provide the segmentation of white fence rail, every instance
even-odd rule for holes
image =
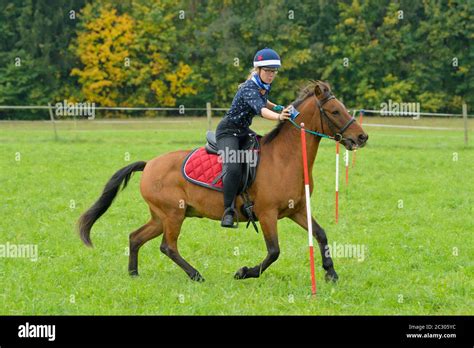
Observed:
[[[373,114],[383,116],[413,116],[414,119],[418,119],[422,116],[435,117],[459,117],[464,119],[464,132],[465,144],[468,145],[468,124],[467,119],[474,116],[474,115],[467,115],[467,104],[462,104],[462,113],[458,114],[450,113],[411,112],[407,111],[396,112],[388,110],[356,109],[349,109],[350,112],[363,112],[364,115]],[[97,107],[92,103],[92,110],[98,110],[121,111],[177,111],[181,114],[183,114],[187,111],[206,111],[206,113],[208,124],[208,129],[211,130],[212,114],[213,111],[227,111],[229,108],[212,108],[211,103],[207,102],[205,108],[187,107],[183,105],[177,107]],[[50,115],[50,119],[53,125],[56,140],[58,138],[57,133],[54,114],[54,109],[57,113],[58,109],[55,105],[50,104],[46,106],[26,106],[4,105],[0,105],[0,110],[48,110]],[[81,105],[88,104],[90,103],[72,103],[73,107],[79,108]],[[385,127],[408,128],[395,125],[385,125]],[[73,115],[75,119],[78,115]],[[63,106],[69,105],[68,103]]]
[[[207,103],[207,107],[187,107],[183,106],[181,107],[106,107],[94,106],[94,110],[124,111],[185,111],[183,112],[190,111],[227,111],[229,108],[212,108],[210,103]],[[463,113],[456,114],[454,113],[441,113],[419,112],[415,112],[403,111],[399,112],[368,109],[358,109],[350,108],[350,112],[356,111],[357,112],[362,111],[368,114],[378,114],[382,116],[417,116],[442,117],[464,117]],[[24,106],[0,105],[0,110],[29,110],[42,109],[47,110],[51,109],[55,110],[57,108],[53,105],[39,106]],[[474,117],[474,114],[467,114],[467,118]]]

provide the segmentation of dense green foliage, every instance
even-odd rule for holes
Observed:
[[[171,106],[204,107],[209,100],[216,107],[228,107],[239,83],[247,77],[255,52],[265,46],[272,47],[280,53],[283,65],[272,91],[272,100],[281,104],[291,103],[295,96],[295,90],[309,79],[323,79],[329,81],[348,107],[379,109],[382,102],[419,102],[423,111],[460,112],[462,100],[472,107],[474,95],[472,88],[474,52],[470,45],[474,37],[474,6],[471,0],[419,1],[399,0],[294,1],[284,0],[261,1],[131,0],[121,2],[107,1],[63,0],[44,1],[30,0],[15,2],[0,0],[0,105],[44,105],[65,99],[92,102],[104,106]],[[0,112],[0,118],[22,117],[37,118],[40,114]]]

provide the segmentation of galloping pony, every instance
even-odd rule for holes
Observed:
[[[360,125],[348,112],[345,107],[332,93],[329,84],[321,81],[314,81],[307,85],[293,104],[300,113],[296,123],[289,120],[282,121],[270,132],[261,139],[260,159],[256,177],[248,192],[254,202],[254,213],[260,224],[266,245],[267,254],[262,262],[253,267],[242,267],[235,274],[235,279],[257,278],[279,257],[280,251],[278,239],[277,220],[288,217],[307,231],[306,208],[299,123],[304,122],[307,133],[307,152],[311,194],[313,190],[312,170],[320,142],[322,137],[328,137],[339,142],[349,150],[364,146],[368,137]],[[129,235],[129,275],[138,275],[138,252],[145,243],[163,234],[160,250],[182,268],[192,280],[203,281],[201,274],[180,255],[178,248],[178,239],[184,219],[188,217],[195,217],[219,220],[223,214],[222,193],[191,183],[184,178],[181,172],[183,161],[191,150],[182,150],[168,153],[157,157],[147,162],[141,161],[133,163],[117,171],[107,183],[99,199],[79,218],[78,225],[80,237],[87,246],[92,246],[90,235],[93,224],[107,211],[121,186],[126,187],[133,172],[143,171],[140,185],[141,195],[148,205],[151,216],[148,222]],[[338,279],[328,248],[328,241],[324,229],[312,218],[312,230],[320,249],[326,281]],[[249,220],[240,212],[243,201],[240,196],[235,200],[240,222]]]

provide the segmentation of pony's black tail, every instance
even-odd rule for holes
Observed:
[[[109,208],[118,192],[119,189],[123,182],[122,191],[126,187],[133,172],[138,171],[142,171],[147,163],[143,161],[139,161],[131,164],[121,169],[115,173],[107,183],[100,197],[86,212],[82,214],[78,221],[78,228],[81,240],[83,241],[86,246],[92,247],[92,243],[90,237],[90,232],[93,225],[107,210]]]

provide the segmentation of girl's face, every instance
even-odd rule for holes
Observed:
[[[263,82],[267,84],[271,84],[276,76],[278,72],[278,69],[272,68],[261,68],[260,71],[260,78]]]

